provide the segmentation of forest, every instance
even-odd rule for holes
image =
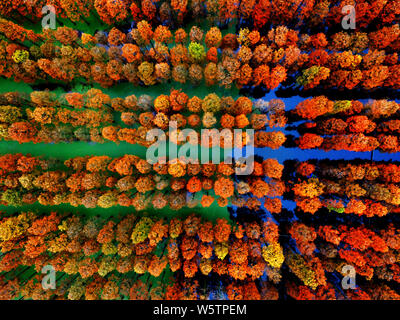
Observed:
[[[0,300],[400,300],[400,0],[74,0],[0,0]],[[157,141],[154,131],[162,135],[169,148],[167,153],[151,163],[148,154]],[[243,161],[236,153],[253,150],[252,171],[245,174]],[[43,284],[44,270],[52,271],[54,285]],[[190,161],[180,153],[187,149],[199,157]],[[207,158],[210,150],[218,150],[219,162]],[[235,153],[231,160],[220,156],[225,153]]]

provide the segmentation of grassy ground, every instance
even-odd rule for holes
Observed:
[[[134,154],[144,158],[146,154],[146,148],[136,145],[132,145],[124,142],[119,144],[111,142],[101,144],[80,142],[49,144],[40,143],[36,144],[30,143],[23,144],[13,141],[0,141],[0,154],[15,153],[30,154],[34,156],[40,156],[56,158],[63,160],[77,156],[92,155],[107,155],[111,157],[117,157],[127,154]],[[124,97],[134,94],[138,97],[143,94],[145,94],[155,97],[161,94],[169,94],[172,89],[181,89],[191,97],[195,95],[203,99],[209,93],[214,92],[221,96],[230,96],[237,98],[239,94],[237,88],[227,89],[216,87],[209,88],[203,85],[196,87],[189,83],[183,85],[175,82],[157,85],[150,87],[135,87],[129,83],[121,83],[113,86],[107,89],[102,88],[98,85],[90,86],[76,82],[71,84],[74,91],[83,93],[92,87],[98,88],[112,97]],[[39,213],[48,212],[56,210],[61,211],[65,211],[90,215],[97,215],[108,216],[135,212],[133,207],[128,208],[117,206],[107,209],[98,208],[94,209],[88,209],[83,206],[75,207],[68,205],[61,205],[56,207],[44,206],[37,203],[32,205],[20,207],[20,208],[0,206],[0,210],[10,213],[22,210],[33,210]],[[147,210],[149,214],[155,214],[165,216],[184,216],[191,212],[195,212],[210,220],[214,220],[219,217],[229,218],[227,208],[221,208],[215,203],[210,207],[205,209],[200,207],[192,209],[183,209],[178,212],[172,211],[168,209],[158,210]],[[87,33],[93,33],[97,30],[104,30],[108,27],[98,22],[94,16],[86,20],[90,23],[88,25],[84,22],[75,24],[66,21],[62,21],[65,25]],[[12,80],[0,79],[0,93],[12,91],[17,91],[31,93],[33,90],[30,85],[23,83],[16,83]],[[25,27],[33,29],[39,33],[38,25],[33,25],[26,22]],[[58,93],[64,93],[60,87],[52,91]],[[223,32],[224,34],[230,32],[235,32],[231,27]],[[209,28],[204,22],[201,27],[205,30]],[[186,27],[188,34],[192,25]],[[42,83],[43,87],[47,86]]]
[[[127,154],[134,154],[143,158],[146,154],[146,148],[141,146],[129,144],[124,142],[117,144],[110,142],[101,144],[80,142],[49,144],[40,143],[36,144],[30,143],[22,144],[12,141],[0,141],[0,155],[11,153],[28,153],[34,156],[42,156],[46,158],[56,158],[62,160],[78,156],[93,155],[107,155],[111,157],[118,157]],[[193,209],[185,208],[178,211],[173,211],[169,209],[157,210],[148,210],[144,212],[135,212],[134,208],[117,206],[107,209],[100,208],[88,209],[83,206],[75,207],[65,204],[57,206],[44,206],[36,204],[19,207],[0,206],[0,210],[8,214],[23,211],[33,211],[39,213],[47,213],[52,211],[67,212],[89,216],[98,215],[106,218],[133,213],[140,215],[146,214],[167,217],[183,217],[194,212],[209,220],[214,221],[218,218],[229,218],[228,208],[221,208],[215,203],[208,208],[197,207]],[[98,85],[83,85],[79,80],[68,84],[72,91],[83,93],[93,87],[98,88],[112,97],[125,97],[133,94],[138,97],[145,94],[155,97],[161,94],[169,94],[172,89],[180,89],[191,97],[195,95],[203,99],[209,93],[214,92],[220,96],[231,96],[236,99],[239,95],[238,89],[233,88],[228,90],[217,87],[208,88],[203,85],[196,87],[189,83],[185,84],[173,83],[161,84],[147,88],[134,86],[128,83],[117,84],[107,89],[102,88]],[[58,27],[60,22],[66,26],[79,30],[86,33],[93,34],[98,30],[109,31],[112,27],[102,23],[96,14],[78,23],[74,23],[64,20],[58,20]],[[136,280],[140,279],[145,283],[149,292],[150,289],[169,282],[172,273],[168,267],[157,279],[147,273],[141,276],[132,272],[126,276]],[[32,86],[22,83],[16,83],[12,80],[0,79],[0,93],[17,91],[30,93],[34,90]],[[8,279],[12,279],[18,275],[22,279],[30,279],[38,273],[34,269],[21,266],[13,272],[7,274]],[[27,21],[21,23],[28,29],[32,29],[36,32],[40,32],[41,28],[40,22],[33,24]],[[193,25],[198,24],[204,31],[212,27],[206,22],[199,23],[194,21],[185,27],[188,33]],[[159,255],[166,249],[167,239],[158,245],[155,253]],[[57,282],[66,277],[65,273],[57,272]],[[223,34],[236,32],[231,26],[230,28],[223,30]],[[64,92],[61,86],[52,91],[60,94]],[[46,89],[46,83],[40,81],[40,90]],[[66,85],[56,81],[51,82]],[[114,117],[118,124],[118,117]]]

